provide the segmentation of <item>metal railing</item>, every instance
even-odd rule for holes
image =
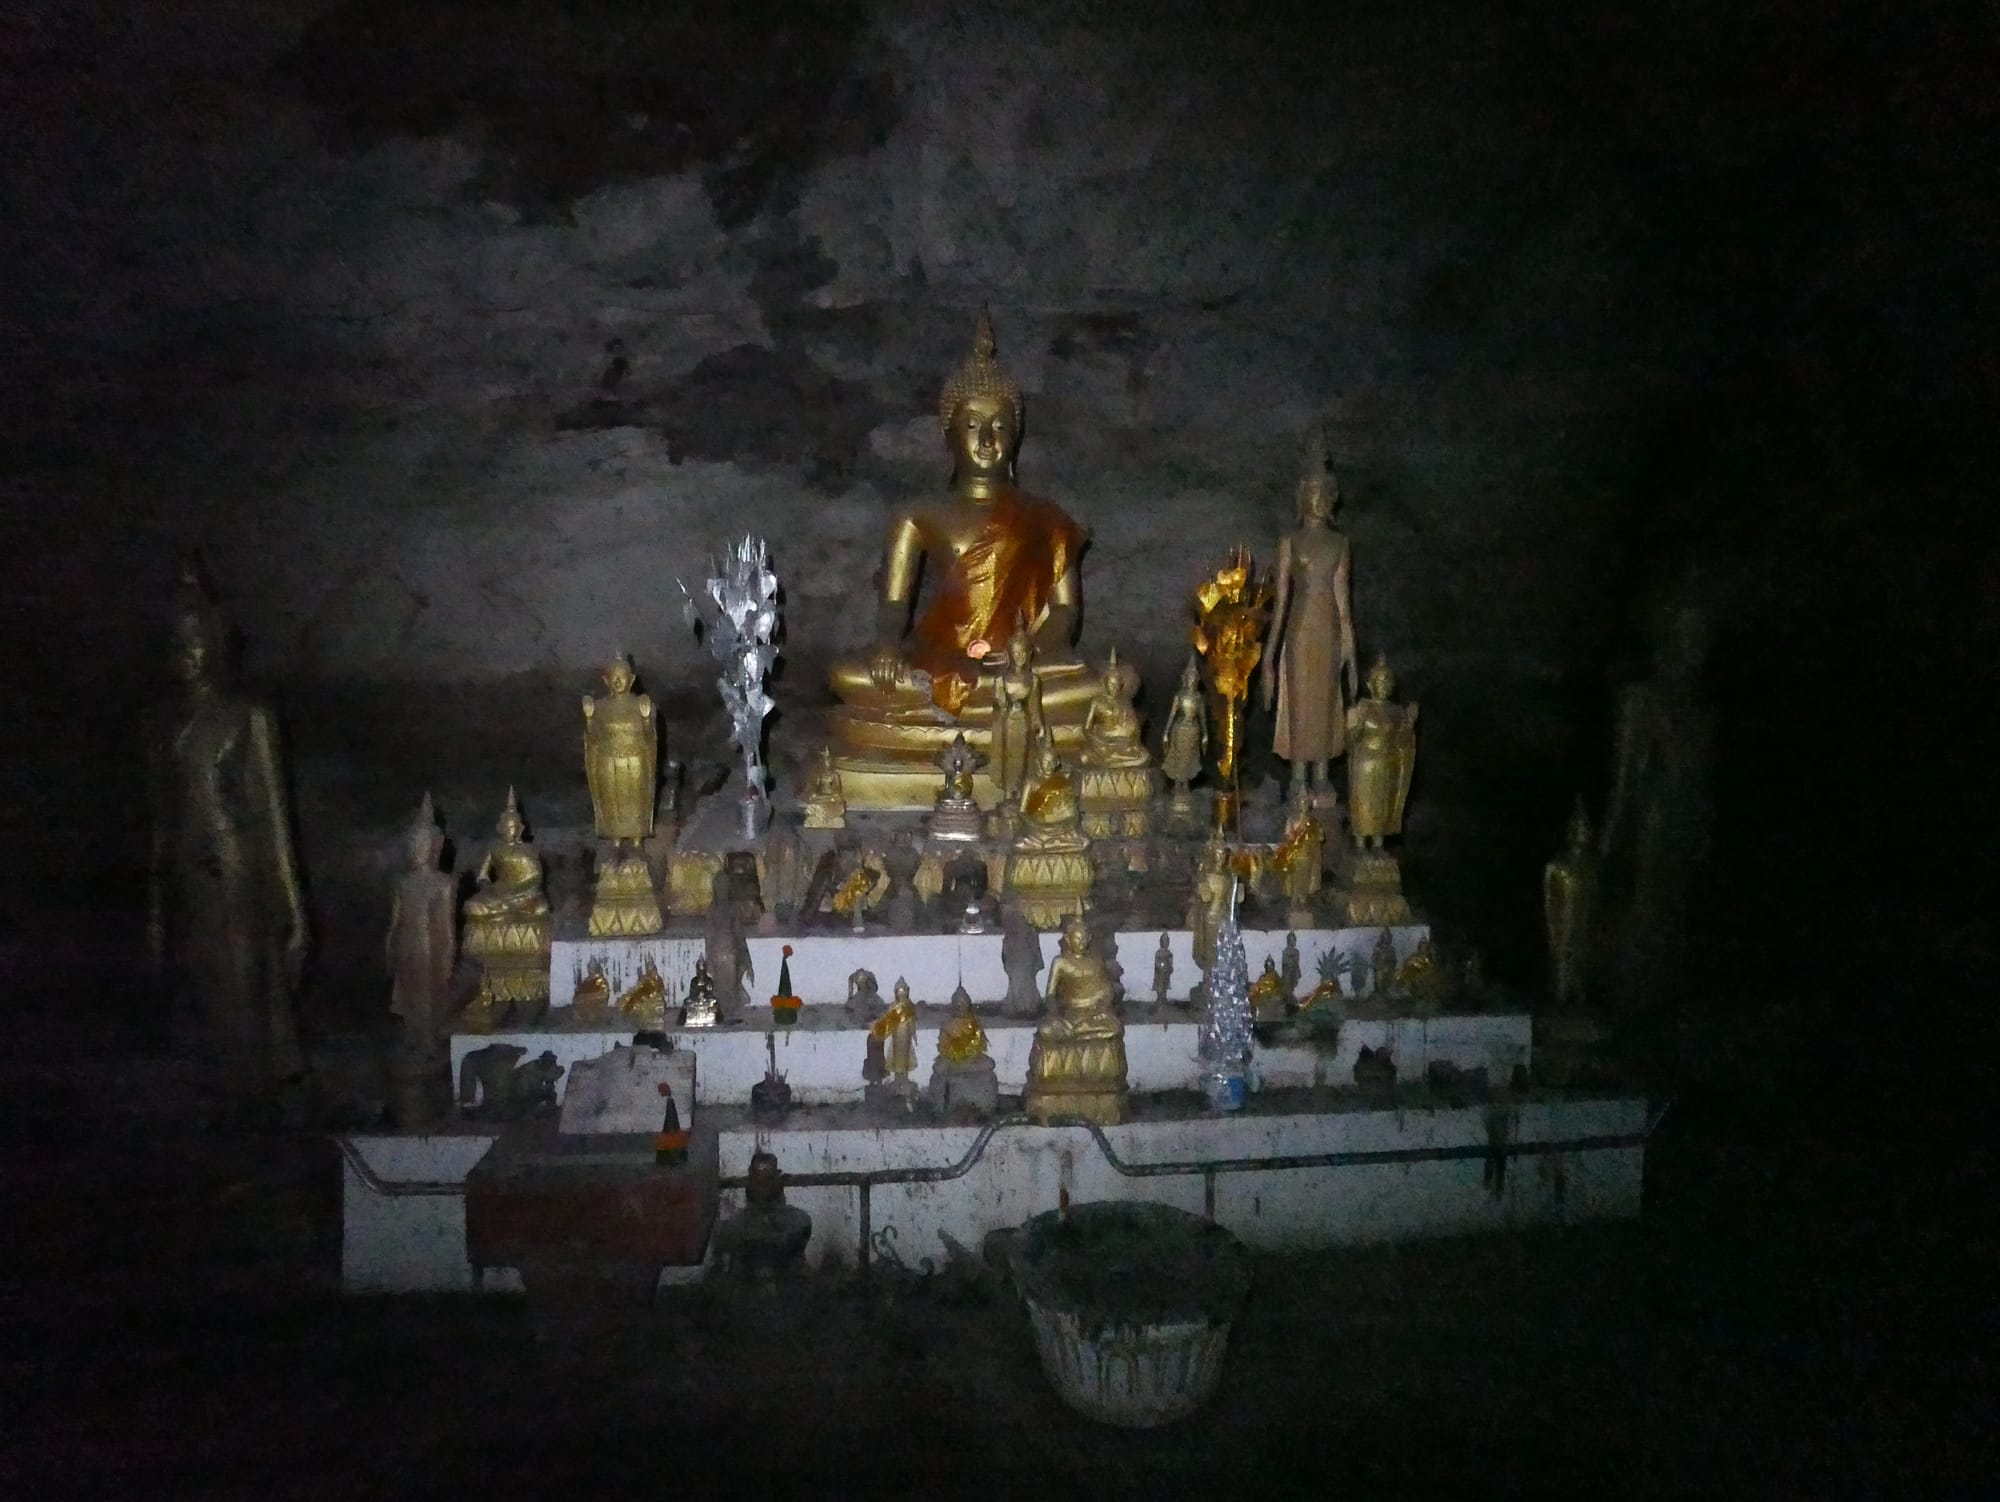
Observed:
[[[1121,1176],[1136,1178],[1203,1175],[1206,1213],[1213,1219],[1216,1179],[1224,1174],[1312,1169],[1338,1169],[1417,1163],[1477,1160],[1486,1163],[1485,1186],[1495,1196],[1504,1191],[1506,1165],[1513,1158],[1643,1147],[1665,1119],[1669,1106],[1655,1106],[1640,1130],[1526,1142],[1512,1140],[1512,1108],[1498,1107],[1488,1110],[1486,1142],[1461,1145],[1351,1150],[1224,1159],[1129,1162],[1120,1157],[1100,1125],[1082,1121],[1049,1123],[1084,1128],[1110,1167]],[[872,1236],[872,1190],[882,1185],[947,1182],[964,1176],[982,1160],[994,1136],[1000,1131],[1035,1124],[1026,1114],[1013,1114],[986,1123],[961,1158],[946,1164],[783,1174],[785,1185],[799,1188],[850,1187],[858,1191],[858,1263],[864,1271],[868,1266]],[[336,1138],[344,1159],[369,1191],[391,1197],[462,1196],[463,1181],[390,1181],[376,1174],[347,1137]],[[746,1188],[746,1175],[722,1175],[719,1188]]]

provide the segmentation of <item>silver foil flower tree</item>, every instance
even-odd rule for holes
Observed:
[[[1213,966],[1205,977],[1207,1004],[1198,1032],[1198,1056],[1202,1084],[1211,1109],[1220,1112],[1241,1110],[1247,1102],[1248,1073],[1253,1047],[1253,1015],[1249,995],[1250,982],[1246,953],[1236,915],[1237,886],[1232,878],[1228,913],[1215,938]]]
[[[732,736],[744,759],[744,788],[739,800],[742,834],[747,838],[755,837],[768,825],[769,805],[762,751],[763,721],[775,705],[763,683],[779,652],[774,640],[779,623],[778,580],[770,566],[768,545],[762,538],[747,534],[715,560],[701,594],[691,593],[683,582],[684,615],[724,667],[717,683],[733,725]]]

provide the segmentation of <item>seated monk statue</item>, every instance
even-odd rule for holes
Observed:
[[[1014,479],[1025,414],[1021,390],[997,362],[990,320],[981,314],[971,356],[945,383],[938,412],[954,471],[949,495],[904,506],[891,521],[885,545],[874,647],[867,656],[835,665],[830,684],[843,706],[834,719],[843,770],[925,768],[961,729],[978,751],[990,753],[997,664],[1023,619],[1033,636],[1042,714],[1065,750],[1079,743],[1084,715],[1098,684],[1073,651],[1080,606],[1078,558],[1086,539],[1084,530],[1058,506],[1017,489]],[[910,625],[921,572],[932,578],[923,607]]]

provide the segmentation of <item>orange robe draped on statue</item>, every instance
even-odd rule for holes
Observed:
[[[977,684],[978,662],[1002,653],[1021,615],[1033,626],[1040,620],[1058,580],[1074,567],[1085,538],[1084,529],[1054,504],[1009,488],[996,493],[988,503],[981,535],[945,571],[905,646],[911,663],[931,675],[933,702],[957,716]]]

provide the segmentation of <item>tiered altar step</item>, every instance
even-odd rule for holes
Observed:
[[[873,1260],[944,1263],[946,1235],[976,1251],[985,1235],[1068,1201],[1148,1200],[1211,1216],[1255,1248],[1305,1249],[1637,1216],[1640,1209],[1647,1108],[1643,1099],[1531,1096],[1453,1108],[1413,1089],[1388,1106],[1347,1090],[1267,1092],[1240,1115],[1211,1117],[1191,1095],[1139,1101],[1131,1120],[1102,1132],[1123,1173],[1088,1128],[1004,1123],[981,1145],[984,1128],[885,1121],[856,1106],[796,1110],[783,1124],[763,1127],[724,1107],[720,1151],[724,1179],[745,1174],[752,1151],[771,1150],[788,1176],[787,1200],[814,1217],[808,1260],[856,1261],[865,1232]],[[1364,1154],[1363,1161],[1304,1166],[1252,1166],[1282,1159]],[[888,1179],[869,1185],[811,1182],[815,1175]],[[941,1169],[914,1182],[893,1182],[895,1175]],[[740,1203],[740,1191],[724,1191],[724,1214]]]
[[[1478,1014],[1454,1016],[1347,1019],[1336,1037],[1258,1046],[1251,1064],[1254,1090],[1349,1085],[1361,1048],[1388,1049],[1404,1079],[1420,1080],[1433,1062],[1486,1071],[1489,1079],[1503,1084],[1530,1061],[1532,1025],[1526,1014]],[[844,1008],[808,1006],[792,1027],[775,1027],[769,1006],[760,1006],[740,1025],[669,1031],[673,1045],[696,1055],[699,1107],[748,1103],[751,1089],[774,1064],[801,1105],[841,1105],[862,1100],[867,1024],[849,1018]],[[1186,1006],[1136,1007],[1128,1003],[1125,1013],[1129,1089],[1140,1094],[1190,1089],[1195,1077],[1199,1012]],[[453,1037],[453,1077],[467,1052],[495,1042],[523,1047],[531,1057],[547,1049],[566,1067],[632,1041],[633,1033],[549,1028]],[[1034,1021],[982,1016],[1001,1090],[1019,1093],[1025,1082]],[[946,1009],[926,1005],[918,1011],[915,1081],[928,1079]]]
[[[898,977],[908,980],[916,1000],[944,1003],[961,981],[976,1002],[995,1001],[1007,993],[1001,934],[891,933],[876,925],[861,934],[820,928],[803,934],[753,933],[746,936],[757,980],[751,995],[760,1004],[775,986],[785,945],[793,947],[790,966],[795,992],[809,1005],[844,1003],[850,974],[861,967],[873,971],[886,998]],[[551,955],[551,996],[558,1009],[565,1005],[592,961],[601,964],[614,995],[630,987],[647,958],[657,966],[676,1005],[683,996],[704,946],[700,922],[679,920],[661,935],[644,938],[589,938],[579,930],[558,933]],[[1374,927],[1301,929],[1245,929],[1243,935],[1250,973],[1257,976],[1266,957],[1279,961],[1288,935],[1295,933],[1302,964],[1302,992],[1312,989],[1321,956],[1330,950],[1367,966],[1382,929]],[[1129,996],[1150,998],[1154,957],[1163,932],[1174,962],[1168,999],[1185,1002],[1201,975],[1194,961],[1191,932],[1185,928],[1121,929],[1115,946]],[[1429,925],[1414,923],[1391,927],[1399,962],[1407,960],[1430,934]],[[1051,932],[1038,935],[1045,966],[1057,954],[1061,935]],[[1376,979],[1371,973],[1360,995],[1373,995]]]

